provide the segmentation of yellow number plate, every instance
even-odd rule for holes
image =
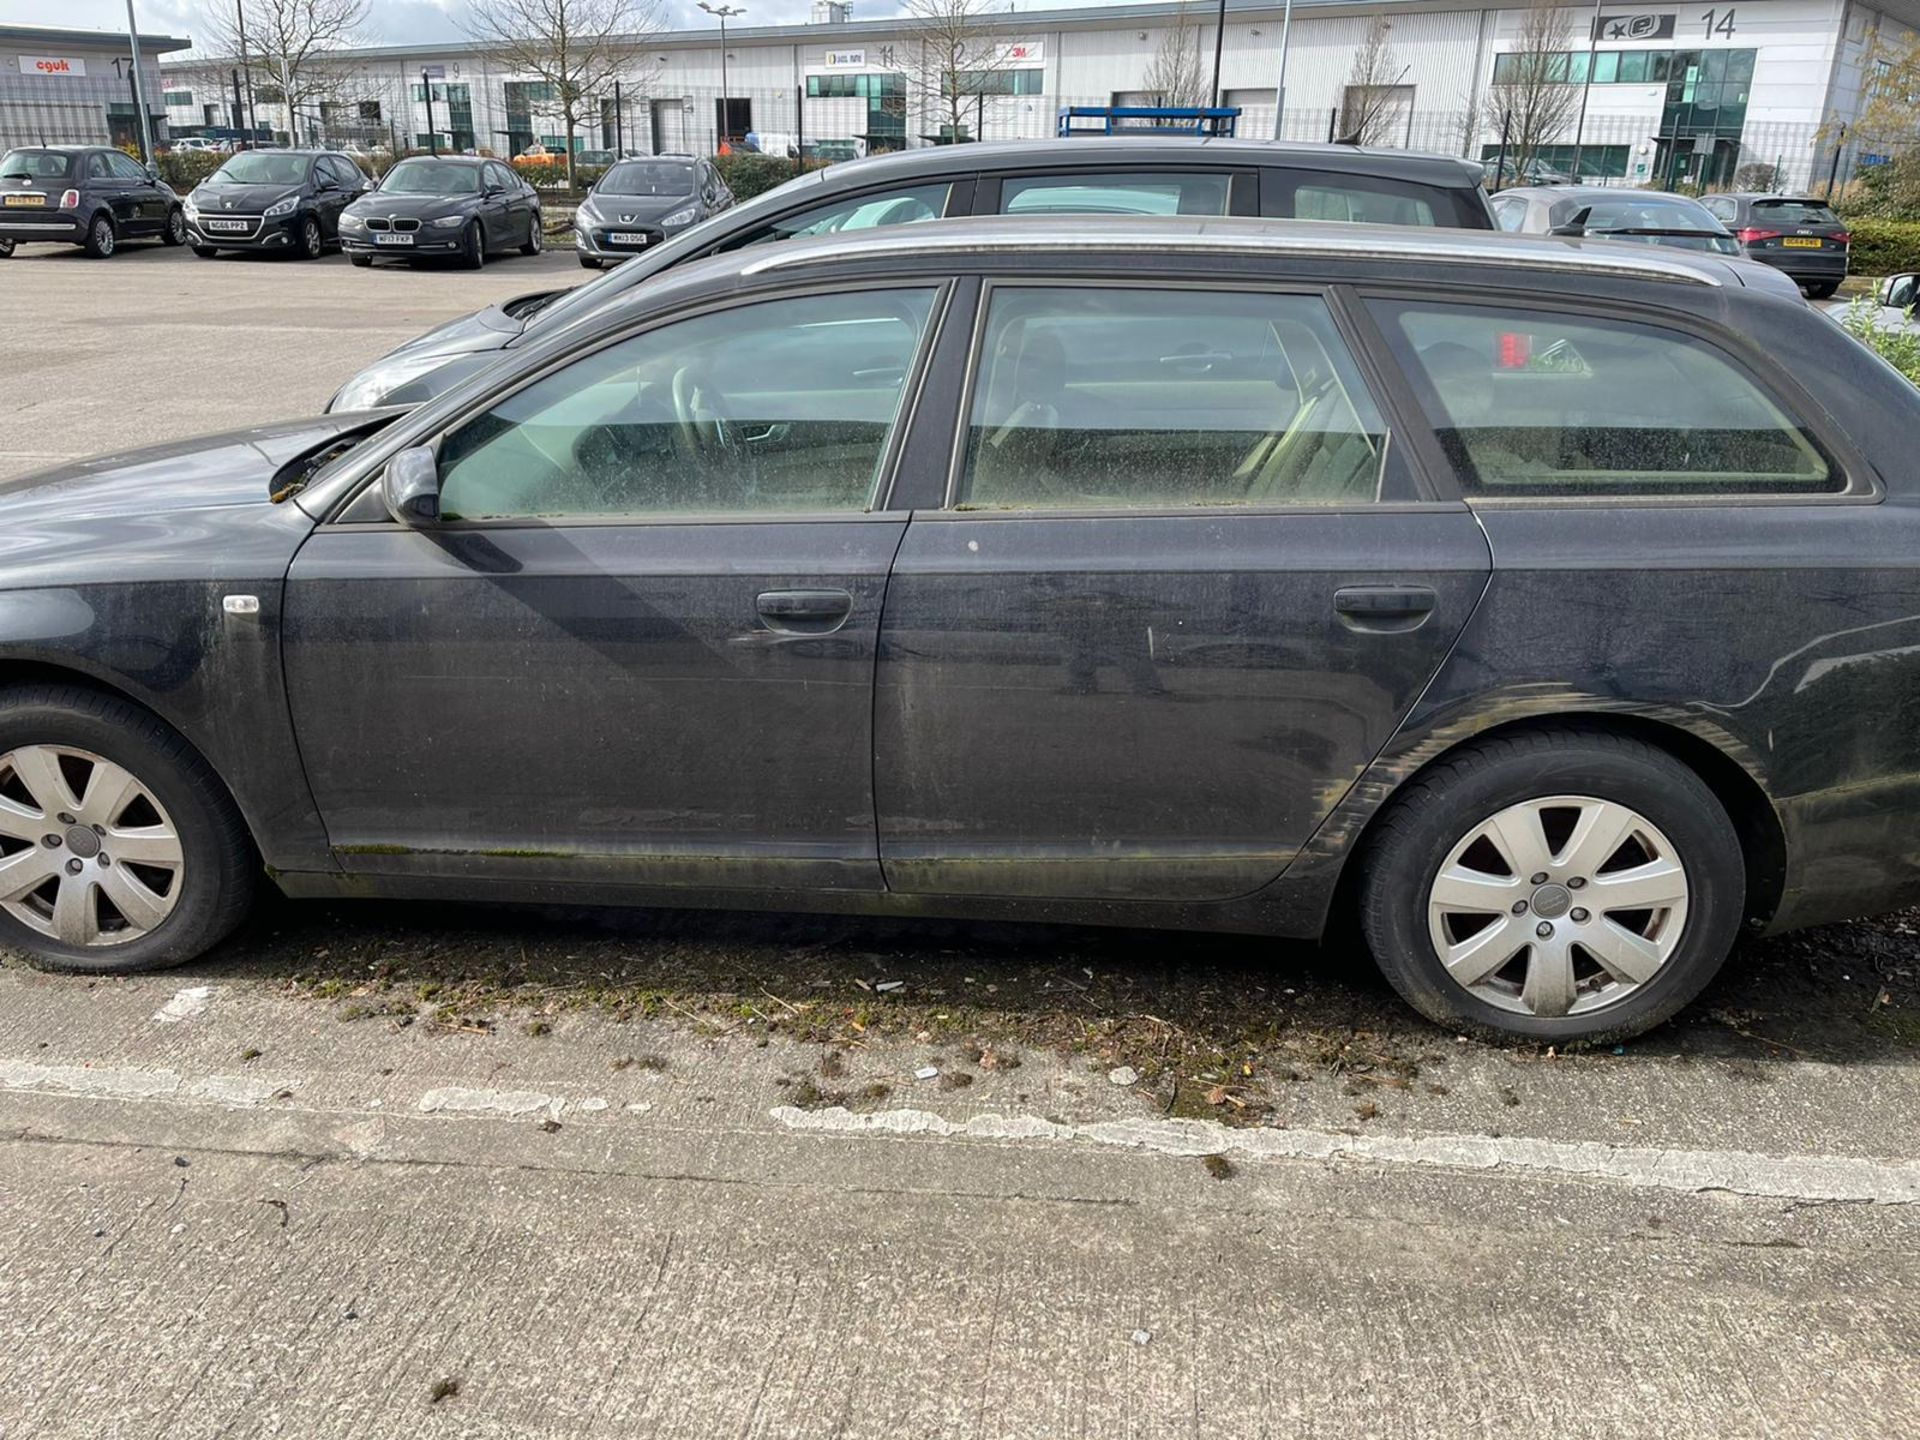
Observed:
[[[1783,239],[1782,244],[1786,248],[1821,248],[1824,242],[1817,238],[1790,237]]]
[[[35,193],[26,194],[9,194],[4,197],[4,202],[7,207],[22,206],[45,206],[45,196]]]

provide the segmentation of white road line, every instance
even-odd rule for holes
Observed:
[[[1418,1137],[1364,1136],[1296,1129],[1236,1129],[1212,1121],[1130,1119],[1071,1126],[1028,1115],[982,1115],[956,1122],[922,1110],[902,1109],[856,1114],[839,1107],[815,1111],[780,1105],[769,1113],[777,1123],[797,1131],[888,1136],[927,1136],[989,1142],[1052,1141],[1138,1149],[1178,1156],[1231,1154],[1255,1160],[1330,1160],[1348,1158],[1387,1164],[1449,1169],[1500,1170],[1611,1180],[1642,1187],[1692,1192],[1720,1190],[1742,1195],[1812,1201],[1844,1201],[1899,1205],[1920,1203],[1920,1163],[1827,1156],[1775,1156],[1736,1151],[1639,1148],[1604,1144],[1456,1134]]]

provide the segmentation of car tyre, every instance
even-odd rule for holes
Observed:
[[[203,259],[216,259],[220,253],[216,247],[196,245],[192,247],[192,253],[196,256]]]
[[[372,255],[350,254],[348,258],[353,266],[360,268],[370,268],[373,263]]]
[[[300,258],[312,260],[321,258],[324,251],[324,240],[318,220],[312,216],[307,216],[300,226],[298,254]]]
[[[0,239],[0,259],[10,258],[15,253],[16,242],[11,238]]]
[[[9,908],[0,908],[0,942],[22,953],[38,968],[75,973],[124,973],[169,967],[198,957],[233,931],[248,912],[257,885],[258,860],[245,824],[215,774],[185,740],[152,714],[114,696],[78,686],[41,683],[0,692],[0,757],[39,746],[86,753],[123,769],[152,801],[179,839],[180,864],[168,889],[179,887],[164,918],[133,939],[97,946],[67,944],[29,925]],[[98,897],[103,892],[111,903],[110,868],[96,868],[81,890],[99,918]],[[79,864],[79,848],[70,844],[33,847],[72,857],[62,865]],[[111,860],[111,830],[97,846]],[[77,824],[64,828],[67,836],[90,827]],[[54,877],[62,883],[76,883],[63,873]]]
[[[461,263],[463,267],[472,270],[481,270],[485,262],[485,246],[479,222],[475,220],[464,231],[464,243],[461,255]]]
[[[83,247],[86,253],[93,258],[109,258],[117,247],[117,232],[110,215],[102,212],[95,215],[89,225]]]
[[[543,219],[536,209],[531,219],[527,242],[520,247],[522,254],[529,257],[537,256],[542,252],[544,240],[543,231]]]
[[[1382,973],[1408,1004],[1442,1026],[1490,1039],[1548,1044],[1601,1043],[1636,1035],[1664,1021],[1696,997],[1715,976],[1733,946],[1745,913],[1745,874],[1739,838],[1720,801],[1692,770],[1655,745],[1613,732],[1569,727],[1529,731],[1472,744],[1431,767],[1397,793],[1369,841],[1359,892],[1361,928]],[[1570,889],[1553,864],[1579,850],[1573,834],[1564,835],[1560,853],[1546,821],[1595,815],[1597,831],[1610,809],[1641,826]],[[1603,877],[1662,860],[1680,866],[1678,910],[1602,911]],[[1538,814],[1550,859],[1543,864],[1547,884],[1515,873],[1500,848],[1476,853],[1467,842],[1513,814]],[[1518,958],[1470,987],[1450,973],[1438,950],[1442,932],[1458,945],[1457,965],[1472,964],[1473,929],[1457,930],[1463,918],[1471,925],[1512,926],[1482,953],[1496,956],[1520,938]],[[1440,882],[1443,865],[1453,877],[1505,871],[1513,888],[1484,917],[1448,915]],[[1541,994],[1573,996],[1537,1007],[1530,997],[1536,956],[1562,946],[1576,991],[1543,984]],[[1585,934],[1647,970],[1629,985],[1580,945]],[[1652,936],[1626,944],[1616,938],[1621,926]],[[1559,932],[1537,952],[1532,937],[1545,930]],[[1579,798],[1583,808],[1543,803]]]
[[[1807,285],[1806,289],[1808,297],[1813,300],[1824,300],[1832,297],[1837,291],[1839,287],[1839,282],[1820,282]]]
[[[582,255],[578,257],[580,265],[584,268],[599,270],[603,268],[601,261],[596,258]]]
[[[179,247],[187,243],[187,227],[182,207],[175,207],[170,209],[162,236],[163,244],[172,247]]]

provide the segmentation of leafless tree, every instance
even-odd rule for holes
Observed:
[[[1487,105],[1490,125],[1497,130],[1504,126],[1506,155],[1510,172],[1524,178],[1541,148],[1561,137],[1579,108],[1580,87],[1571,83],[1565,56],[1573,49],[1571,15],[1550,0],[1531,0],[1523,16],[1514,48],[1501,58],[1499,74],[1505,77],[1489,88]],[[1504,175],[1495,183],[1505,183]]]
[[[1166,106],[1199,107],[1212,103],[1208,75],[1201,58],[1200,27],[1193,21],[1188,5],[1182,2],[1177,10],[1171,27],[1163,32],[1143,78],[1141,89],[1159,97],[1159,103]]]
[[[963,136],[969,118],[984,116],[985,101],[1002,92],[1000,77],[1020,63],[1009,44],[995,38],[993,24],[999,13],[994,0],[903,0],[903,20],[907,43],[903,48],[909,87],[918,101],[918,109],[955,142]]]
[[[329,60],[329,53],[363,43],[368,37],[369,0],[239,0],[236,7],[217,5],[203,11],[201,25],[207,42],[198,49],[216,51],[224,57],[247,57],[249,84],[262,101],[278,105],[284,110],[289,138],[298,140],[300,119],[314,123],[318,101],[340,95],[354,84],[354,73]],[[240,33],[244,24],[245,46]]]
[[[1400,82],[1409,68],[1400,64],[1391,47],[1391,22],[1383,17],[1374,18],[1356,54],[1343,96],[1342,117],[1342,139],[1347,143],[1363,145],[1383,141],[1398,106]]]
[[[540,113],[558,123],[565,134],[568,184],[574,186],[575,135],[589,120],[598,122],[600,101],[609,97],[615,79],[635,79],[636,57],[661,21],[662,0],[472,0],[468,12],[468,32],[498,66],[546,87]]]

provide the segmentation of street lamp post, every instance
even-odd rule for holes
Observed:
[[[143,162],[151,167],[157,163],[153,151],[147,105],[140,73],[141,56],[133,0],[127,0],[127,9],[133,88]]]
[[[1290,35],[1291,13],[1294,0],[1285,0],[1283,15],[1272,139],[1277,142],[1283,138],[1282,130],[1286,92],[1286,75]]]
[[[729,18],[746,13],[744,8],[726,4],[714,5],[705,0],[698,0],[698,8],[716,17],[720,27],[721,58],[720,137],[720,143],[724,145],[730,143],[731,122],[727,75],[726,23]]]

